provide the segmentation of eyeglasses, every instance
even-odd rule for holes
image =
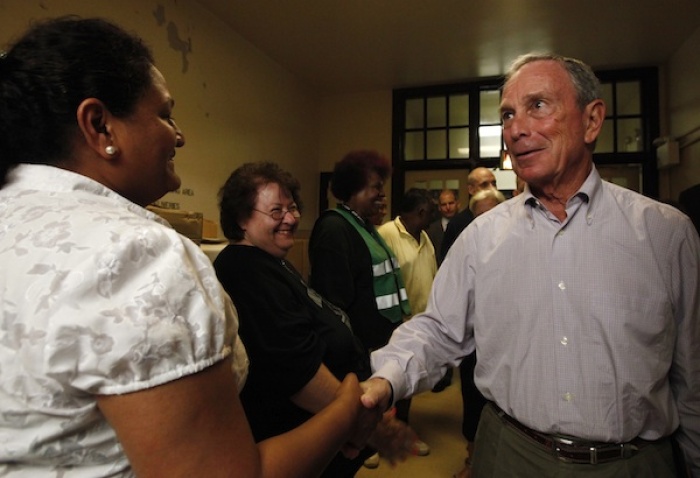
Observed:
[[[266,215],[270,217],[274,220],[279,221],[285,217],[288,212],[295,218],[300,218],[301,215],[299,209],[295,204],[286,209],[280,208],[275,208],[268,212],[263,211],[255,208],[253,210],[261,213]]]

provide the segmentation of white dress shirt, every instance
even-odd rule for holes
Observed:
[[[700,473],[700,241],[689,219],[676,209],[602,180],[594,168],[582,187],[566,204],[567,219],[561,222],[549,212],[527,191],[476,218],[456,241],[436,275],[427,310],[398,328],[388,345],[372,354],[373,371],[392,382],[396,400],[431,388],[444,373],[445,364],[455,365],[476,346],[478,360],[474,380],[483,394],[516,419],[533,429],[598,441],[625,442],[637,437],[652,440],[672,434],[680,426],[679,441],[696,473]]]
[[[446,230],[448,224],[450,219],[448,218],[442,217],[441,220],[441,225],[443,232]]]

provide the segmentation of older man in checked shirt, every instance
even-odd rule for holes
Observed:
[[[700,239],[690,220],[676,209],[601,180],[591,157],[605,117],[605,105],[600,98],[599,83],[589,67],[577,60],[551,55],[527,55],[517,59],[506,78],[501,105],[504,138],[517,174],[529,185],[526,191],[474,220],[456,241],[436,276],[427,310],[396,330],[387,346],[372,354],[374,377],[365,383],[365,406],[387,406],[390,402],[431,388],[446,369],[477,348],[475,383],[491,404],[484,409],[476,438],[472,477],[668,477],[700,474]]]

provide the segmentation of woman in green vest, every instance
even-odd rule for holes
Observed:
[[[309,257],[311,265],[310,284],[318,292],[347,313],[355,334],[363,345],[367,354],[387,343],[393,331],[411,312],[397,259],[394,254],[377,232],[371,220],[380,210],[385,200],[384,185],[390,174],[391,168],[388,159],[374,151],[361,150],[351,152],[335,165],[331,180],[331,192],[339,202],[337,206],[324,212],[315,223],[309,242]],[[407,422],[409,402],[398,402],[397,407],[397,417]],[[428,446],[421,441],[415,454],[424,455],[429,452]]]

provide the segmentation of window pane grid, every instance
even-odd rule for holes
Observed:
[[[458,94],[406,99],[405,105],[405,113],[403,135],[403,145],[404,161],[453,159],[468,158],[469,144],[468,138],[469,114],[469,94]]]
[[[491,162],[494,158],[499,158],[503,145],[499,108],[501,92],[499,82],[488,85],[465,85],[464,90],[404,99],[403,143],[402,154],[403,160],[410,161],[471,160]],[[602,97],[608,107],[605,120],[596,145],[596,153],[636,153],[645,151],[645,125],[641,102],[641,81],[625,79],[602,82]],[[472,123],[479,125],[472,128]]]
[[[499,110],[502,77],[490,77],[462,83],[394,89],[393,114],[392,151],[394,170],[392,181],[396,181],[396,189],[392,188],[392,200],[398,200],[404,189],[406,174],[422,171],[467,171],[476,166],[499,167],[504,146]],[[640,191],[653,197],[658,191],[658,175],[651,138],[659,135],[658,84],[658,70],[655,66],[596,72],[601,81],[602,97],[606,104],[606,116],[596,143],[594,158],[597,167],[627,165],[638,167],[641,177],[633,180],[617,172],[609,175],[614,182],[625,181],[630,184],[640,184]],[[490,126],[495,127],[493,131],[487,131]]]
[[[640,81],[609,81],[602,85],[602,98],[605,102],[607,107],[605,122],[596,144],[596,153],[629,153],[644,152],[645,148],[644,126],[641,102],[641,88]]]

